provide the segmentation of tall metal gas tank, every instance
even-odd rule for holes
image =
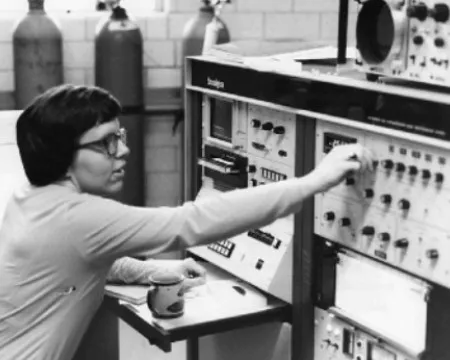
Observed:
[[[59,25],[44,11],[44,0],[29,0],[29,10],[27,14],[19,20],[14,29],[13,34],[13,50],[15,94],[16,108],[21,109],[25,108],[31,100],[51,87],[62,84],[64,80],[63,77],[63,57],[62,34]]]
[[[211,0],[202,0],[204,4],[200,7],[198,12],[195,17],[194,17],[187,22],[183,30],[182,41],[182,62],[183,85],[184,83],[184,61],[185,57],[198,55],[202,54],[202,51],[205,37],[206,27],[210,23],[214,16],[215,8],[211,3]],[[226,25],[222,19],[218,18],[219,23],[221,24],[221,28],[218,33],[217,44],[226,43],[230,41],[230,34]]]
[[[123,189],[116,199],[128,204],[140,206],[145,204],[144,193],[144,129],[143,125],[144,117],[143,49],[143,39],[141,31],[136,23],[130,19],[125,9],[116,5],[112,10],[110,16],[101,21],[96,29],[95,46],[95,84],[111,92],[121,103],[123,110],[120,120],[121,125],[127,129],[128,145],[131,151],[127,164],[127,169]]]

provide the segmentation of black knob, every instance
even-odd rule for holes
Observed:
[[[378,236],[379,240],[380,240],[385,242],[390,241],[390,234],[386,232],[381,232],[383,233],[379,233]]]
[[[442,183],[444,180],[444,174],[443,174],[439,172],[435,174],[435,181],[438,183]]]
[[[353,178],[346,178],[345,183],[345,184],[351,186],[349,185],[354,185],[355,183],[355,179]]]
[[[248,168],[248,173],[255,173],[256,171],[256,166],[254,165],[249,165]]]
[[[261,121],[257,119],[253,119],[251,122],[251,126],[254,128],[259,128],[261,125]]]
[[[418,168],[417,167],[412,165],[413,166],[409,166],[409,175],[413,176],[417,175],[418,172]]]
[[[375,233],[375,228],[372,226],[366,226],[364,227],[363,227],[361,231],[362,235],[369,236],[373,236]]]
[[[430,170],[425,169],[423,170],[422,171],[422,179],[426,180],[430,179],[431,175],[431,174]]]
[[[398,207],[402,210],[409,210],[410,208],[410,201],[409,201],[405,199],[400,199],[398,203]]]
[[[399,172],[404,172],[406,170],[406,166],[402,163],[400,163],[400,162],[396,164],[396,171]]]
[[[364,197],[367,198],[372,198],[374,197],[374,193],[373,189],[365,189],[364,192]]]
[[[274,133],[278,135],[282,135],[285,134],[286,130],[284,126],[276,126],[273,130]]]
[[[284,150],[279,150],[278,153],[279,156],[282,157],[287,157],[287,152]]]
[[[437,37],[439,38],[435,38],[434,42],[435,46],[439,48],[444,47],[445,43],[445,40],[443,38]]]
[[[329,211],[324,214],[324,219],[327,221],[334,221],[335,217],[335,216],[334,212]]]
[[[271,122],[266,122],[268,123],[264,123],[262,126],[262,129],[266,131],[270,131],[272,130],[274,126]]]
[[[438,259],[439,255],[439,254],[438,250],[434,249],[430,249],[426,251],[426,257],[433,260],[436,259]]]
[[[340,221],[340,225],[344,227],[346,227],[350,225],[351,223],[350,219],[348,218],[342,218]]]
[[[378,160],[374,160],[372,163],[373,168],[376,169],[378,167],[379,161]]]
[[[424,39],[421,35],[417,35],[413,37],[413,43],[416,45],[422,45],[424,43]]]
[[[394,166],[394,162],[392,160],[388,159],[384,160],[383,160],[381,164],[384,169],[389,170],[393,168]]]
[[[430,9],[429,14],[436,22],[447,22],[449,18],[450,13],[448,4],[442,3],[438,3],[436,4],[435,4],[433,9]]]
[[[380,199],[382,203],[387,205],[391,204],[392,200],[392,196],[388,194],[384,194],[382,195],[381,195]]]
[[[420,2],[420,3],[416,5],[412,5],[407,8],[407,16],[411,18],[416,18],[421,21],[423,21],[427,18],[428,14],[428,7],[422,2]]]
[[[402,238],[395,241],[394,246],[397,248],[404,249],[408,247],[409,243],[409,242],[406,238]]]

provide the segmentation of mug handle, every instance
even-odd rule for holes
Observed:
[[[147,293],[147,304],[149,308],[153,313],[155,310],[152,304],[152,299],[151,299],[154,294],[158,291],[158,288],[154,285],[150,285],[150,286]]]

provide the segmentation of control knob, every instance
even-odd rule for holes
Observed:
[[[422,171],[422,179],[426,180],[430,179],[431,175],[431,174],[430,170],[425,169],[423,170]]]
[[[416,166],[412,165],[408,167],[409,171],[409,175],[414,176],[418,174],[418,168]]]
[[[437,37],[436,39],[435,37],[434,43],[436,47],[441,48],[445,46],[445,40],[443,38],[439,37]]]
[[[373,198],[374,196],[374,190],[372,189],[365,189],[364,192],[364,198],[369,199]]]
[[[350,226],[351,222],[349,218],[345,217],[346,218],[341,218],[340,223],[340,224],[342,227],[346,227]]]
[[[334,212],[329,211],[324,214],[324,219],[327,221],[333,221],[335,218],[335,216]]]
[[[419,46],[423,44],[424,43],[424,39],[423,36],[419,35],[417,35],[413,37],[413,42],[415,45],[419,45]]]
[[[394,166],[394,162],[392,160],[388,159],[384,160],[383,160],[381,164],[382,164],[382,167],[386,170],[391,170]]]
[[[428,8],[425,3],[421,2],[417,4],[409,6],[407,9],[407,16],[411,18],[416,18],[421,21],[423,21],[427,18],[428,14]]]
[[[375,228],[372,226],[364,226],[361,231],[362,235],[367,236],[373,236],[375,233]]]
[[[429,10],[429,15],[437,22],[447,22],[449,18],[450,13],[448,4],[443,3],[436,3],[433,8]]]
[[[274,133],[278,135],[284,135],[286,131],[285,127],[283,126],[276,126],[273,130]]]
[[[262,130],[269,131],[271,131],[272,130],[274,126],[271,122],[266,122],[268,123],[264,123],[262,126]]]
[[[351,186],[349,185],[354,185],[355,183],[355,179],[353,178],[346,178],[345,183],[345,184]]]
[[[396,171],[399,172],[404,172],[406,170],[406,166],[402,163],[400,163],[400,162],[396,164]]]
[[[438,173],[435,174],[435,181],[438,183],[442,183],[444,180],[444,174],[438,172]]]
[[[257,119],[252,119],[251,124],[252,127],[255,128],[259,128],[261,125],[261,121]]]
[[[382,195],[381,195],[380,199],[382,203],[386,205],[390,205],[392,201],[392,196],[388,194],[384,194]]]
[[[383,233],[379,233],[378,236],[379,240],[383,241],[384,242],[390,241],[390,234],[386,232],[381,232]]]
[[[426,251],[426,257],[429,259],[434,260],[438,259],[439,255],[439,254],[438,250],[434,249],[430,249]]]
[[[409,242],[406,238],[402,238],[400,239],[399,239],[394,242],[394,246],[397,248],[402,249],[406,249],[408,247],[409,243]]]
[[[398,203],[398,207],[402,210],[409,210],[410,208],[410,201],[409,201],[405,199],[400,199]]]

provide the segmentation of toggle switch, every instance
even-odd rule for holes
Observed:
[[[254,165],[249,165],[248,168],[248,173],[255,173],[256,171],[256,166]]]
[[[439,255],[439,254],[438,250],[434,249],[430,249],[426,251],[426,257],[429,259],[434,260],[438,259]]]

